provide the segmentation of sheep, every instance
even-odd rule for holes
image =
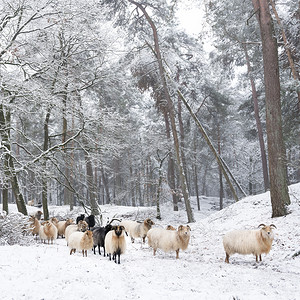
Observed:
[[[151,228],[147,234],[149,246],[153,248],[153,255],[157,254],[156,253],[157,249],[161,249],[166,252],[176,251],[176,259],[180,258],[179,257],[179,249],[186,250],[188,246],[190,238],[190,233],[191,229],[189,225],[186,226],[180,225],[177,230],[170,230],[159,228]]]
[[[41,220],[41,216],[43,213],[39,210],[35,213],[35,217],[39,220]]]
[[[104,243],[106,234],[111,230],[112,230],[112,226],[111,223],[116,220],[120,222],[120,220],[114,218],[109,222],[106,223],[108,224],[104,227],[95,227],[92,229],[93,233],[94,247],[94,254],[96,254],[95,250],[98,245],[99,256],[100,255],[101,255],[100,247],[103,247],[104,249],[104,257],[105,255],[105,245]]]
[[[68,226],[72,224],[73,224],[73,219],[68,219],[64,221],[60,221],[55,224],[56,228],[57,226],[58,232],[58,236],[61,236],[63,238],[65,235],[65,231]]]
[[[112,258],[115,263],[117,263],[117,255],[118,257],[118,264],[120,264],[120,255],[126,252],[126,243],[125,236],[124,234],[125,230],[124,226],[116,225],[118,226],[113,226],[111,231],[108,232],[105,237],[105,248],[110,260],[111,260],[111,255],[113,255]]]
[[[152,220],[148,218],[141,223],[135,221],[127,220],[123,220],[120,224],[120,225],[125,227],[126,232],[128,232],[131,238],[132,243],[134,243],[134,239],[139,237],[142,238],[144,244],[145,243],[145,239],[147,235],[147,233],[155,223]]]
[[[237,253],[246,255],[247,254],[252,254],[256,256],[256,262],[258,262],[258,256],[260,261],[262,261],[261,254],[264,253],[268,254],[270,252],[274,236],[272,229],[277,227],[273,224],[267,226],[264,224],[260,224],[256,230],[236,230],[226,233],[223,239],[223,244],[226,255],[225,262],[229,264],[229,259],[230,255]]]
[[[83,221],[85,217],[85,216],[86,215],[83,214],[79,215],[76,219],[76,224],[80,223],[78,222],[82,220]]]
[[[28,200],[28,205],[30,206],[34,206],[34,200],[30,200],[29,202]]]
[[[48,240],[48,245],[49,243],[50,240],[52,245],[53,244],[53,240],[57,239],[57,236],[58,232],[57,228],[54,224],[49,221],[46,221],[43,226],[40,227],[39,233],[41,241],[45,243],[45,240]]]
[[[31,231],[33,236],[37,237],[39,234],[39,232],[41,225],[39,221],[36,217],[32,216],[30,216],[29,219],[30,222],[32,222],[29,226],[29,231]]]
[[[87,250],[92,249],[93,247],[93,232],[89,230],[88,230],[84,232],[73,232],[69,237],[68,244],[70,251],[70,255],[75,252],[77,251],[75,250],[82,251],[83,257],[86,256],[87,258]]]
[[[95,227],[92,229],[93,233],[94,246],[94,254],[96,254],[95,250],[98,245],[99,256],[100,255],[101,255],[100,247],[103,247],[104,249],[104,256],[106,255],[105,250],[105,245],[104,243],[106,234],[111,230],[112,230],[112,225],[110,224],[108,224],[104,227]]]
[[[89,216],[84,219],[88,224],[89,230],[95,226],[95,216],[93,215],[91,215]]]
[[[82,220],[81,219],[77,225],[71,225],[67,226],[66,230],[65,231],[65,239],[67,242],[68,245],[68,239],[69,237],[72,233],[77,231],[84,232],[88,229],[88,224],[84,221]]]

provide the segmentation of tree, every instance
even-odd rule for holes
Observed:
[[[272,209],[272,217],[277,217],[286,215],[288,212],[287,207],[290,203],[287,182],[286,161],[286,157],[282,131],[281,109],[280,94],[279,63],[278,65],[278,48],[277,41],[275,36],[273,24],[270,12],[268,0],[252,0],[253,6],[259,23],[261,34],[263,58],[264,72],[266,111],[266,121],[267,129],[268,151],[269,169],[270,179],[270,186]]]

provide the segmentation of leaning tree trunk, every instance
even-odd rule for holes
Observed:
[[[269,7],[269,3],[268,0],[252,0],[255,11],[258,11],[257,16],[260,28],[261,34],[263,57],[266,106],[266,121],[268,149],[270,184],[270,188],[272,208],[272,217],[277,217],[286,215],[288,213],[287,208],[290,202],[288,191],[286,165],[286,157],[282,129],[282,127],[280,93],[280,86],[277,41],[275,35]]]
[[[175,151],[177,164],[178,166],[180,179],[181,187],[186,209],[187,214],[188,222],[195,222],[193,214],[187,189],[187,184],[184,172],[180,150],[180,146],[176,127],[175,116],[173,104],[168,88],[163,66],[161,53],[160,52],[160,46],[159,46],[157,29],[154,23],[151,18],[148,14],[142,4],[132,0],[127,0],[133,4],[140,9],[143,13],[148,22],[151,27],[153,34],[155,52],[159,69],[159,74],[162,82],[164,94],[165,98],[166,96],[167,106],[168,112],[171,124],[171,128],[174,142]]]

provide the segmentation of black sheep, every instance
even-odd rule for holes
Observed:
[[[96,254],[95,248],[98,246],[99,255],[101,255],[100,247],[103,247],[104,251],[104,256],[106,255],[105,250],[105,245],[104,243],[106,234],[112,229],[112,225],[110,224],[109,224],[104,227],[96,227],[92,229],[93,233],[94,249],[94,254]]]
[[[89,216],[84,219],[88,224],[89,230],[95,226],[95,216],[93,215],[91,215]]]
[[[83,214],[79,215],[76,219],[76,224],[80,223],[78,222],[82,220],[83,221],[85,216],[86,215]]]

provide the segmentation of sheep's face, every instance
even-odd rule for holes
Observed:
[[[178,227],[178,230],[179,234],[183,235],[190,236],[191,227],[190,229],[189,225],[185,226],[181,225]]]
[[[123,226],[118,226],[120,225],[116,226],[113,226],[113,229],[115,233],[118,237],[122,235],[122,234],[125,229],[125,227]]]
[[[53,224],[57,224],[58,223],[58,219],[56,217],[52,217],[50,220]]]
[[[268,226],[263,224],[259,225],[260,228],[261,226],[261,231],[262,235],[265,239],[269,239],[273,240],[274,238],[274,234],[272,229],[275,228],[276,228],[276,226],[272,224]]]
[[[66,226],[73,224],[73,219],[67,219],[66,222]]]
[[[88,237],[86,238],[92,239],[93,237],[93,232],[89,230],[88,229],[85,233],[85,235]]]
[[[81,220],[80,222],[79,220],[79,222],[77,226],[78,226],[78,230],[82,232],[84,232],[88,229],[88,225],[86,221]]]
[[[150,218],[146,219],[144,222],[145,224],[149,224],[147,225],[151,228],[152,225],[156,225],[155,224]]]

